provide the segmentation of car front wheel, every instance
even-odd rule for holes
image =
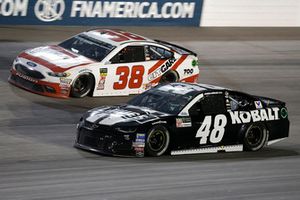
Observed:
[[[149,130],[146,142],[145,149],[147,154],[155,157],[163,155],[167,150],[170,142],[170,136],[168,131],[164,126],[158,125],[153,127]]]
[[[71,89],[71,96],[74,97],[80,98],[85,96],[89,94],[91,91],[94,84],[94,80],[92,76],[93,75],[87,74],[83,74],[76,78],[76,79],[73,83]]]

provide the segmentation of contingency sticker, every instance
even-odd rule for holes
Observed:
[[[254,102],[256,109],[260,109],[263,108],[261,101],[254,101]]]
[[[144,133],[137,133],[136,136],[135,142],[133,142],[133,146],[136,153],[136,156],[139,157],[143,157],[144,155],[145,139],[146,137]]]
[[[107,68],[100,68],[100,77],[99,82],[97,88],[97,90],[104,90],[105,86],[105,83],[107,75],[107,70],[108,72]]]
[[[191,119],[190,117],[185,117],[183,118],[176,118],[176,126],[177,128],[186,127],[190,127],[192,126]]]

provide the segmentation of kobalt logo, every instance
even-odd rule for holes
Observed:
[[[56,20],[61,19],[65,9],[65,4],[64,0],[38,0],[35,5],[34,9],[36,17],[40,20],[46,22],[51,22]]]

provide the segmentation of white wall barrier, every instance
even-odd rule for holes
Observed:
[[[300,0],[205,0],[204,2],[200,25],[200,26],[221,27],[227,26],[232,27],[300,27]]]

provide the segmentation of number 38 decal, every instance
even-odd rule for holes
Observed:
[[[127,66],[122,66],[118,67],[116,71],[116,75],[119,75],[119,80],[118,82],[114,82],[113,87],[114,89],[118,90],[125,89],[127,85],[131,89],[140,88],[143,82],[144,68],[144,66],[140,65],[135,65],[137,66],[133,66],[130,74],[130,68]]]
[[[217,115],[216,114],[214,121],[213,129],[210,132],[212,121],[212,116],[207,116],[205,117],[203,122],[198,131],[197,130],[196,138],[201,138],[200,140],[200,144],[207,144],[209,138],[210,143],[219,143],[222,139],[224,135],[225,131],[225,127],[227,123],[227,119],[225,115],[221,114]]]

